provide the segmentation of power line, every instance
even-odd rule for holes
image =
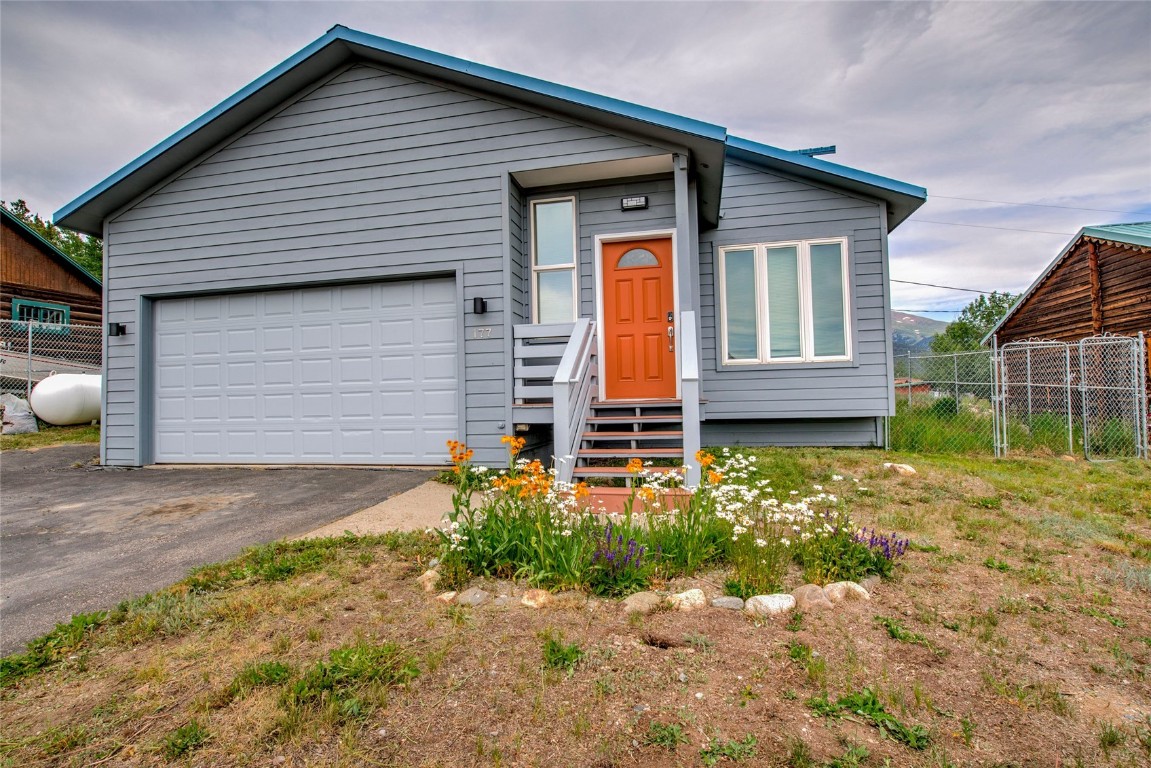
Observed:
[[[932,313],[962,313],[963,309],[915,309],[897,308],[892,311],[911,313],[915,312]]]
[[[981,294],[989,294],[995,291],[987,291],[949,286],[904,280],[890,279],[890,282],[915,285],[929,287],[951,290],[969,292]]]
[[[1059,235],[1071,237],[1074,233],[1044,231],[994,226],[990,225],[969,224],[953,222],[945,222],[911,218],[903,223],[933,224],[955,226],[979,228],[1018,232]]]
[[[1065,206],[1046,204],[1024,203],[985,199],[939,195],[935,194],[930,196],[931,198],[979,202],[1003,205],[1021,206],[1050,208],[1066,210],[1089,211],[1122,214],[1136,214],[1140,211],[1104,209],[1080,207]]]

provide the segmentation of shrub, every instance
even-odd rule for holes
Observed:
[[[589,586],[597,595],[612,596],[625,595],[643,589],[649,581],[653,568],[646,548],[637,538],[640,532],[631,530],[629,525],[617,525],[610,521],[603,529],[603,534],[596,541],[595,551],[591,554]]]

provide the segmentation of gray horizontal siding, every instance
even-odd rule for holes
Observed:
[[[797,447],[830,446],[856,446],[860,447],[881,446],[883,442],[882,418],[810,418],[802,419],[721,422],[709,421],[702,425],[701,441],[706,446],[793,446]]]
[[[708,420],[737,419],[777,420],[792,417],[877,417],[888,413],[890,388],[884,274],[883,222],[878,204],[729,160],[725,168],[722,215],[719,227],[701,234],[700,253],[701,346],[703,361],[703,393]],[[852,290],[853,356],[852,363],[763,365],[744,368],[719,365],[718,294],[715,278],[715,257],[721,245],[841,236],[849,239]],[[863,443],[845,434],[843,442],[826,444],[869,444],[874,438],[874,418],[860,420],[869,426],[871,438]],[[831,423],[848,423],[836,418]]]
[[[587,126],[371,66],[356,66],[329,78],[148,195],[108,224],[108,320],[127,323],[129,334],[109,341],[107,388],[106,462],[131,466],[145,459],[138,450],[142,432],[152,429],[139,415],[149,397],[144,393],[150,362],[136,370],[142,318],[137,317],[139,297],[180,292],[251,290],[334,280],[369,280],[450,271],[461,265],[464,302],[481,295],[489,302],[483,317],[464,311],[465,437],[481,462],[498,462],[503,456],[498,423],[506,420],[507,382],[503,332],[527,312],[522,286],[505,297],[502,279],[504,239],[510,236],[512,254],[524,251],[517,215],[513,211],[510,234],[503,231],[502,180],[510,170],[603,161],[667,153],[667,149],[612,135]],[[491,338],[472,339],[475,328],[492,328]]]

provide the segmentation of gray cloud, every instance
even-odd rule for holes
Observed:
[[[892,277],[990,289],[1023,289],[1081,225],[1151,218],[1151,4],[1142,2],[994,3],[739,3],[31,2],[0,2],[0,198],[28,200],[33,209],[48,214],[313,40],[336,23],[458,56],[721,124],[736,134],[786,148],[836,143],[835,161],[925,186],[936,196],[891,237]],[[896,284],[894,306],[915,309],[961,307],[970,296]],[[1010,206],[946,199],[942,195],[1105,209],[1123,213]],[[927,223],[936,221],[1063,233],[1054,235]]]

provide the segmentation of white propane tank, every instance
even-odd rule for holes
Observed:
[[[29,396],[29,404],[33,412],[43,421],[57,426],[89,423],[100,418],[102,376],[89,374],[55,374],[39,382],[33,389]]]

